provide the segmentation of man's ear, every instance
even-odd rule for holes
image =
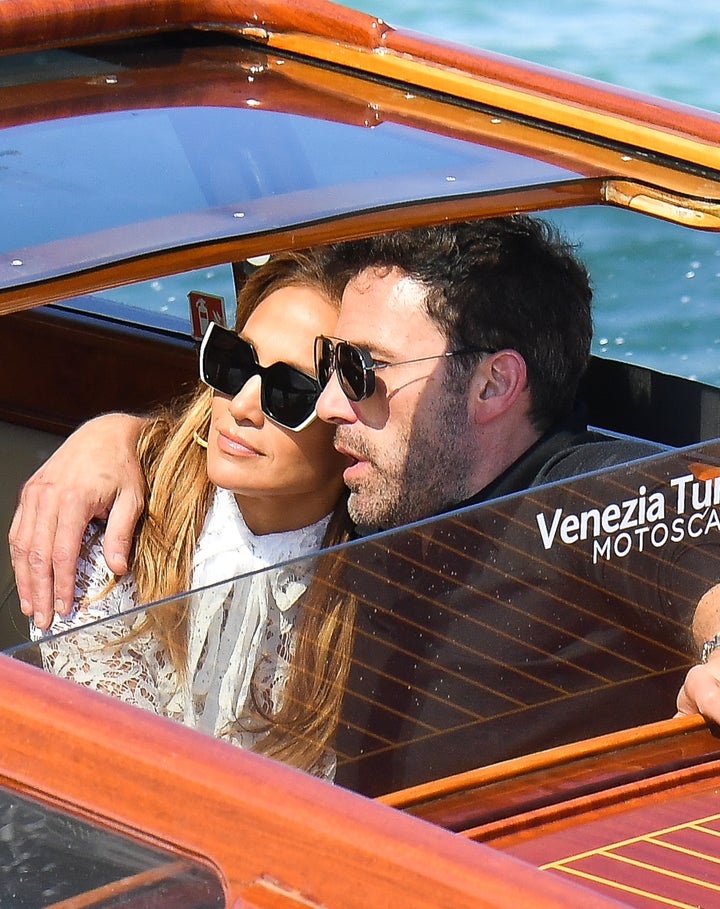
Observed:
[[[479,363],[471,385],[471,403],[475,422],[479,424],[487,423],[511,409],[522,396],[527,397],[527,367],[523,356],[513,349],[505,349],[487,356]]]

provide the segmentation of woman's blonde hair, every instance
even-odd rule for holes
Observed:
[[[190,397],[156,414],[145,428],[137,446],[147,485],[146,507],[135,538],[132,563],[139,603],[147,603],[179,594],[190,588],[193,555],[215,489],[207,476],[205,451],[196,443],[196,433],[206,439],[210,425],[212,390],[200,384]],[[338,562],[331,553],[319,557],[312,582],[304,595],[291,665],[280,709],[267,716],[256,702],[259,717],[267,732],[256,749],[304,769],[311,769],[321,757],[335,728],[348,669],[354,613],[353,601],[337,593]],[[339,279],[329,276],[323,266],[323,250],[279,253],[248,278],[238,296],[236,328],[242,328],[252,312],[271,293],[283,287],[296,286],[313,288],[339,308],[342,287]],[[141,631],[150,631],[164,646],[181,679],[186,671],[189,599],[183,598],[148,609]],[[322,543],[326,547],[348,540],[352,532],[344,494],[335,508]]]

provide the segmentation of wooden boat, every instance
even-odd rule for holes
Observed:
[[[551,214],[589,205],[598,217],[621,210],[632,221],[661,218],[692,238],[720,230],[720,117],[486,53],[431,40],[330,3],[100,0],[0,3],[0,117],[4,210],[0,259],[2,508],[9,522],[18,485],[71,427],[92,414],[114,408],[143,409],[193,382],[196,352],[189,319],[153,289],[172,278],[173,295],[196,291],[209,300],[218,285],[195,284],[210,270],[232,281],[249,257],[400,227],[524,211]],[[532,671],[522,672],[529,694],[486,715],[451,698],[427,720],[401,699],[403,667],[351,688],[338,751],[339,785],[334,787],[45,674],[36,666],[14,603],[9,563],[2,564],[2,644],[7,650],[0,675],[2,904],[20,906],[268,906],[507,906],[717,905],[718,741],[700,717],[673,721],[667,699],[686,671],[688,654],[655,644],[647,632],[643,660],[618,658],[592,682],[578,672],[576,685],[540,695]],[[720,431],[720,393],[712,387],[614,360],[595,359],[586,382],[590,421],[603,429],[661,442],[668,451],[644,461],[352,544],[344,555],[368,602],[391,605],[409,593],[387,564],[418,575],[412,594],[432,606],[467,589],[477,540],[497,539],[504,583],[536,575],[540,594],[578,622],[598,591],[589,561],[570,565],[557,546],[543,546],[538,515],[546,515],[546,531],[559,502],[572,514],[644,497],[682,477],[715,481]],[[625,579],[622,545],[608,535],[588,543],[610,586]],[[487,746],[521,725],[534,732],[524,752],[506,756]],[[607,714],[607,703],[622,703],[630,690],[655,722]],[[378,713],[390,710],[398,733],[392,742],[369,732]],[[593,720],[550,735],[542,726],[571,713]],[[644,552],[648,580],[664,558],[661,543]],[[678,505],[684,533],[701,527]],[[477,596],[500,589],[496,577]]]

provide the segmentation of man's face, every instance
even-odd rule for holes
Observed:
[[[469,425],[469,412],[466,392],[455,392],[445,384],[446,362],[443,358],[382,368],[375,373],[376,390],[370,398],[357,402],[347,400],[334,374],[318,402],[317,411],[322,419],[336,424],[335,447],[353,460],[342,476],[351,492],[348,507],[353,522],[366,529],[386,528],[427,517],[461,501],[476,490],[467,488],[474,453]],[[335,336],[366,348],[375,361],[391,363],[446,353],[448,343],[423,309],[424,288],[398,270],[367,269],[350,282],[344,294]]]

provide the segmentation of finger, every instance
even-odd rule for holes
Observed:
[[[9,546],[11,562],[15,576],[18,595],[22,612],[28,616],[32,614],[32,609],[30,603],[30,587],[27,566],[27,553],[24,542],[25,535],[23,523],[23,514],[27,515],[28,511],[27,507],[20,501],[13,516],[8,535]]]
[[[15,565],[15,543],[18,538],[19,530],[21,524],[23,507],[21,501],[19,501],[15,511],[13,517],[9,530],[8,535],[11,563],[14,569]]]
[[[116,500],[110,512],[105,532],[103,547],[104,556],[110,570],[119,575],[125,574],[128,570],[130,553],[135,526],[142,511],[143,502],[134,495],[121,493]]]
[[[41,483],[29,482],[22,491],[21,501],[13,519],[10,534],[11,557],[15,573],[22,614],[33,617],[36,625],[43,630],[52,621],[53,607],[52,549],[56,528],[55,511],[47,507]]]
[[[66,615],[71,611],[74,600],[77,565],[85,530],[94,516],[94,508],[82,504],[74,494],[68,493],[63,495],[57,504],[56,517],[56,531],[52,544],[51,553],[53,584],[53,609],[60,615]]]
[[[720,669],[716,660],[706,664],[697,665],[691,668],[678,695],[677,703],[678,715],[701,713],[705,718],[714,722],[720,722],[720,679],[718,675]]]

